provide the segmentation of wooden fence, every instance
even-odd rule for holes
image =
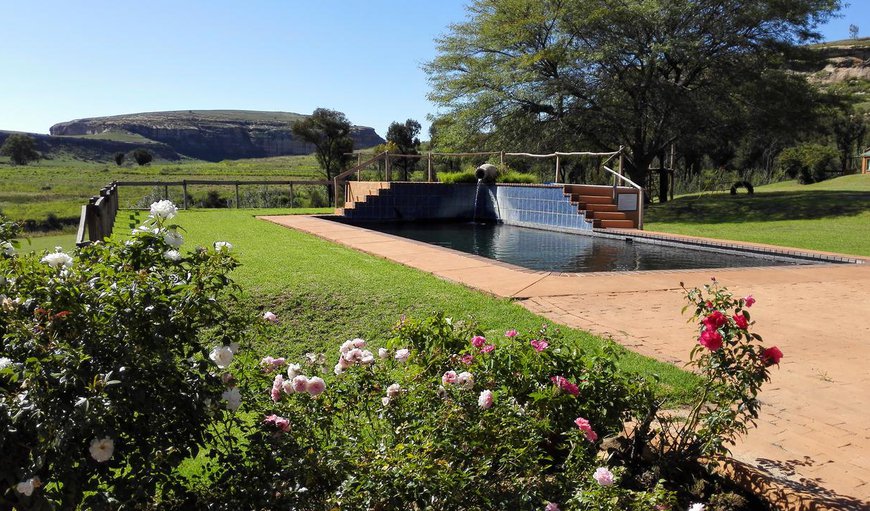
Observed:
[[[325,180],[258,180],[240,181],[218,180],[181,180],[179,181],[124,181],[114,182],[100,190],[99,195],[91,198],[87,204],[83,205],[76,240],[77,246],[86,246],[94,242],[99,241],[111,236],[116,216],[119,209],[119,198],[118,194],[120,187],[140,187],[163,188],[163,197],[168,197],[168,190],[170,186],[182,188],[182,194],[183,198],[180,207],[186,209],[190,208],[188,191],[188,187],[205,185],[212,186],[229,186],[235,188],[235,205],[239,208],[240,196],[240,186],[288,186],[292,198],[294,186],[311,185],[330,186],[332,182]]]

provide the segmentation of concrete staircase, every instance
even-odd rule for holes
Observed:
[[[629,217],[626,213],[618,211],[617,206],[612,196],[612,188],[607,186],[577,185],[564,185],[564,194],[570,197],[571,202],[577,205],[579,213],[584,214],[587,222],[591,222],[594,228],[606,229],[611,228],[636,228],[635,221]]]
[[[349,200],[345,202],[344,207],[340,208],[335,208],[335,215],[344,215],[346,210],[354,209],[357,203],[365,203],[369,197],[376,197],[383,191],[390,189],[390,182],[350,182],[346,185],[350,187],[348,193]]]

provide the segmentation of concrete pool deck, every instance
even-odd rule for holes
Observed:
[[[752,294],[759,302],[750,310],[766,345],[777,345],[784,353],[780,368],[772,370],[772,379],[761,394],[762,408],[757,426],[733,450],[733,459],[754,468],[764,476],[757,480],[757,490],[782,509],[870,509],[870,265],[824,265],[731,269],[571,274],[532,271],[467,254],[311,216],[281,216],[260,218],[398,262],[494,295],[515,300],[524,307],[555,322],[609,337],[636,352],[683,366],[698,332],[679,312],[685,303],[680,281],[688,287],[704,285],[713,276],[737,295]]]

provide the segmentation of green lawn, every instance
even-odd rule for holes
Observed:
[[[736,197],[726,193],[681,196],[669,203],[652,205],[647,212],[645,228],[654,231],[769,244],[859,255],[870,256],[870,175],[850,175],[810,185],[800,185],[793,181],[758,187],[755,194],[751,196],[742,191]]]
[[[294,355],[317,350],[332,351],[347,338],[361,337],[379,344],[403,314],[420,317],[439,310],[454,318],[474,319],[487,329],[489,336],[501,336],[507,329],[515,328],[521,331],[536,331],[545,320],[509,300],[496,298],[435,277],[429,274],[343,247],[318,238],[255,219],[253,215],[283,213],[287,210],[238,210],[181,212],[177,221],[186,231],[186,249],[193,249],[197,245],[210,245],[215,241],[230,241],[242,265],[233,275],[249,296],[249,304],[262,310],[271,310],[282,318],[282,334],[262,346],[263,354]],[[661,391],[681,400],[692,392],[697,382],[694,376],[679,369],[623,350],[622,367],[627,370],[661,378]],[[589,349],[596,349],[605,341],[584,332],[563,327],[564,336],[571,342]],[[692,339],[687,339],[686,350],[691,349]],[[119,217],[125,229],[127,222]]]

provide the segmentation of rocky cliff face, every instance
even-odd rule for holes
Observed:
[[[298,114],[279,112],[231,111],[177,111],[135,114],[75,120],[54,125],[50,128],[51,135],[89,135],[112,131],[130,132],[172,147],[177,152],[188,156],[209,161],[301,154],[307,154],[313,151],[313,147],[295,138],[291,130],[293,123],[305,117]],[[367,148],[385,142],[371,127],[353,126],[352,133],[355,149]]]

